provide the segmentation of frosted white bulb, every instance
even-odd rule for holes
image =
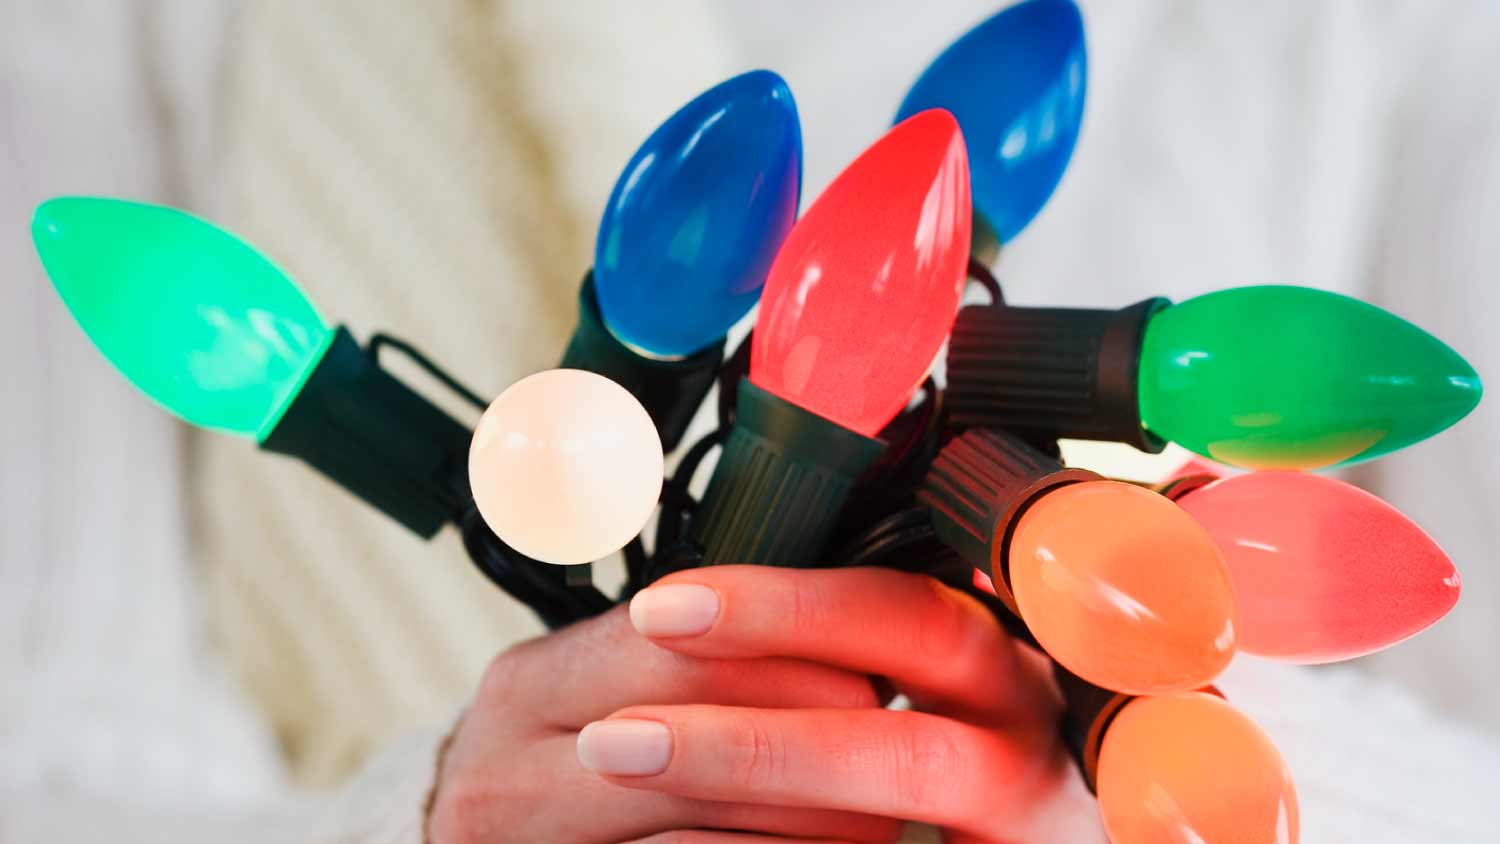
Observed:
[[[644,409],[628,391],[603,376],[579,370],[559,369],[540,372],[513,384],[488,407],[477,428],[469,454],[470,481],[477,509],[496,535],[514,549],[533,559],[556,564],[584,564],[617,551],[637,535],[655,508],[663,480],[664,459],[658,432]]]

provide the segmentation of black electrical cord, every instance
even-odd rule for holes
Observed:
[[[991,305],[998,307],[1005,305],[1002,287],[989,267],[971,256],[968,266],[968,277],[972,280],[977,282],[988,291],[991,297]]]
[[[496,536],[472,504],[457,521],[464,545],[472,560],[488,578],[503,590],[532,609],[549,629],[555,629],[608,611],[616,603],[593,586],[577,587],[566,584],[566,567],[546,564],[526,557],[508,546]]]
[[[650,558],[646,551],[641,537],[638,535],[630,540],[623,549],[623,554],[626,570],[626,581],[621,593],[616,599],[620,602],[628,601],[641,587]]]
[[[457,468],[452,482],[456,498],[466,502],[454,517],[467,552],[478,568],[501,589],[532,609],[548,627],[553,629],[608,611],[615,602],[592,586],[572,586],[567,583],[567,568],[530,559],[510,548],[494,534],[479,514],[469,493],[466,474]],[[366,344],[366,353],[378,365],[381,350],[388,347],[399,352],[454,394],[483,412],[488,403],[408,342],[377,331]],[[456,457],[453,464],[459,468],[465,461]]]
[[[670,480],[663,484],[661,496],[662,508],[659,517],[653,547],[658,553],[682,541],[685,535],[687,517],[698,504],[688,490],[698,469],[711,450],[721,444],[728,435],[728,429],[722,427],[705,435],[693,444],[684,454]]]
[[[367,354],[379,365],[379,349],[388,346],[401,352],[414,363],[457,395],[471,404],[481,411],[487,409],[488,403],[476,393],[469,389],[409,343],[384,333],[376,332],[366,345]]]
[[[719,427],[726,430],[733,425],[739,383],[742,378],[748,377],[753,336],[753,330],[740,343],[722,365],[718,377],[718,407]]]
[[[519,567],[524,561],[496,538],[475,509],[471,506],[457,522],[465,548],[473,562],[488,579],[516,600],[530,608],[549,629],[556,629],[577,620],[574,609],[539,587],[519,571]]]

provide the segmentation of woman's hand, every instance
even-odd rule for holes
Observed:
[[[799,570],[730,566],[679,572],[635,596],[631,618],[640,633],[674,654],[754,671],[768,659],[818,665],[822,670],[885,677],[921,711],[891,711],[866,705],[832,706],[811,703],[783,706],[706,699],[629,706],[583,728],[577,743],[578,760],[613,784],[657,794],[736,805],[776,806],[762,811],[834,810],[924,821],[943,828],[948,842],[1104,842],[1094,805],[1057,741],[1057,704],[1040,658],[1015,644],[978,602],[927,577],[877,569]],[[742,840],[706,833],[672,840],[707,844]],[[835,830],[845,838],[861,834],[853,825]]]
[[[630,706],[718,706],[727,711],[766,713],[798,709],[820,712],[874,711],[881,703],[864,673],[776,655],[732,659],[679,655],[655,646],[633,629],[624,606],[605,615],[515,647],[493,660],[443,759],[427,827],[433,844],[466,844],[470,842],[525,842],[529,844],[611,844],[628,841],[688,841],[655,836],[678,830],[743,830],[735,844],[754,844],[764,839],[747,833],[798,839],[886,842],[899,836],[899,822],[843,811],[801,806],[774,807],[769,800],[704,797],[666,790],[631,789],[604,780],[581,767],[576,748],[581,727]],[[629,752],[616,742],[612,760],[623,764]],[[755,569],[756,576],[775,575],[770,569]]]

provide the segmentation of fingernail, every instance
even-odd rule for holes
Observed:
[[[664,584],[645,589],[633,597],[629,610],[632,623],[637,631],[647,637],[677,637],[702,635],[712,627],[720,609],[719,597],[712,588],[697,584]]]
[[[577,756],[583,767],[599,774],[619,776],[646,776],[658,774],[666,769],[672,753],[672,741],[670,732],[666,726],[656,721],[625,719],[612,719],[590,723],[578,735]]]

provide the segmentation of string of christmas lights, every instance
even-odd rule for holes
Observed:
[[[1378,457],[1444,430],[1478,404],[1480,379],[1455,351],[1399,317],[1348,297],[1301,287],[1263,286],[1214,291],[1176,305],[1155,298],[1121,309],[1024,308],[1006,301],[988,266],[1045,205],[1068,165],[1082,120],[1088,70],[1082,17],[1072,0],[1027,0],[984,21],[937,57],[902,100],[894,126],[845,169],[799,219],[803,139],[791,90],[771,71],[748,72],[709,89],[662,123],[627,163],[607,204],[562,367],[525,378],[494,399],[473,432],[381,366],[380,348],[401,350],[470,404],[484,403],[410,345],[379,335],[362,349],[345,327],[330,327],[287,275],[237,237],[181,211],[108,198],[55,198],[36,209],[32,235],[45,270],[88,337],[129,381],[182,420],[297,457],[424,538],[454,524],[476,566],[553,628],[601,613],[666,573],[700,565],[885,566],[925,572],[980,599],[1017,638],[1051,656],[1067,706],[1061,733],[1092,789],[1113,842],[1296,842],[1299,812],[1291,776],[1271,740],[1211,686],[1237,650],[1304,664],[1348,659],[1388,647],[1438,621],[1458,600],[1459,574],[1436,543],[1395,509],[1354,486],[1303,471]],[[1248,472],[1178,478],[1154,489],[1112,480],[1059,460],[1059,437],[1113,440],[1156,451],[1169,441]],[[673,477],[663,479],[663,461],[717,383],[717,430],[688,446]],[[591,585],[588,564],[624,549],[626,588],[613,598]],[[759,302],[753,333],[727,357],[726,333]],[[701,502],[688,489],[713,450],[722,452]],[[986,287],[992,301],[959,308],[967,285]],[[947,386],[927,375],[947,341]],[[639,533],[654,511],[660,518],[649,543]]]

